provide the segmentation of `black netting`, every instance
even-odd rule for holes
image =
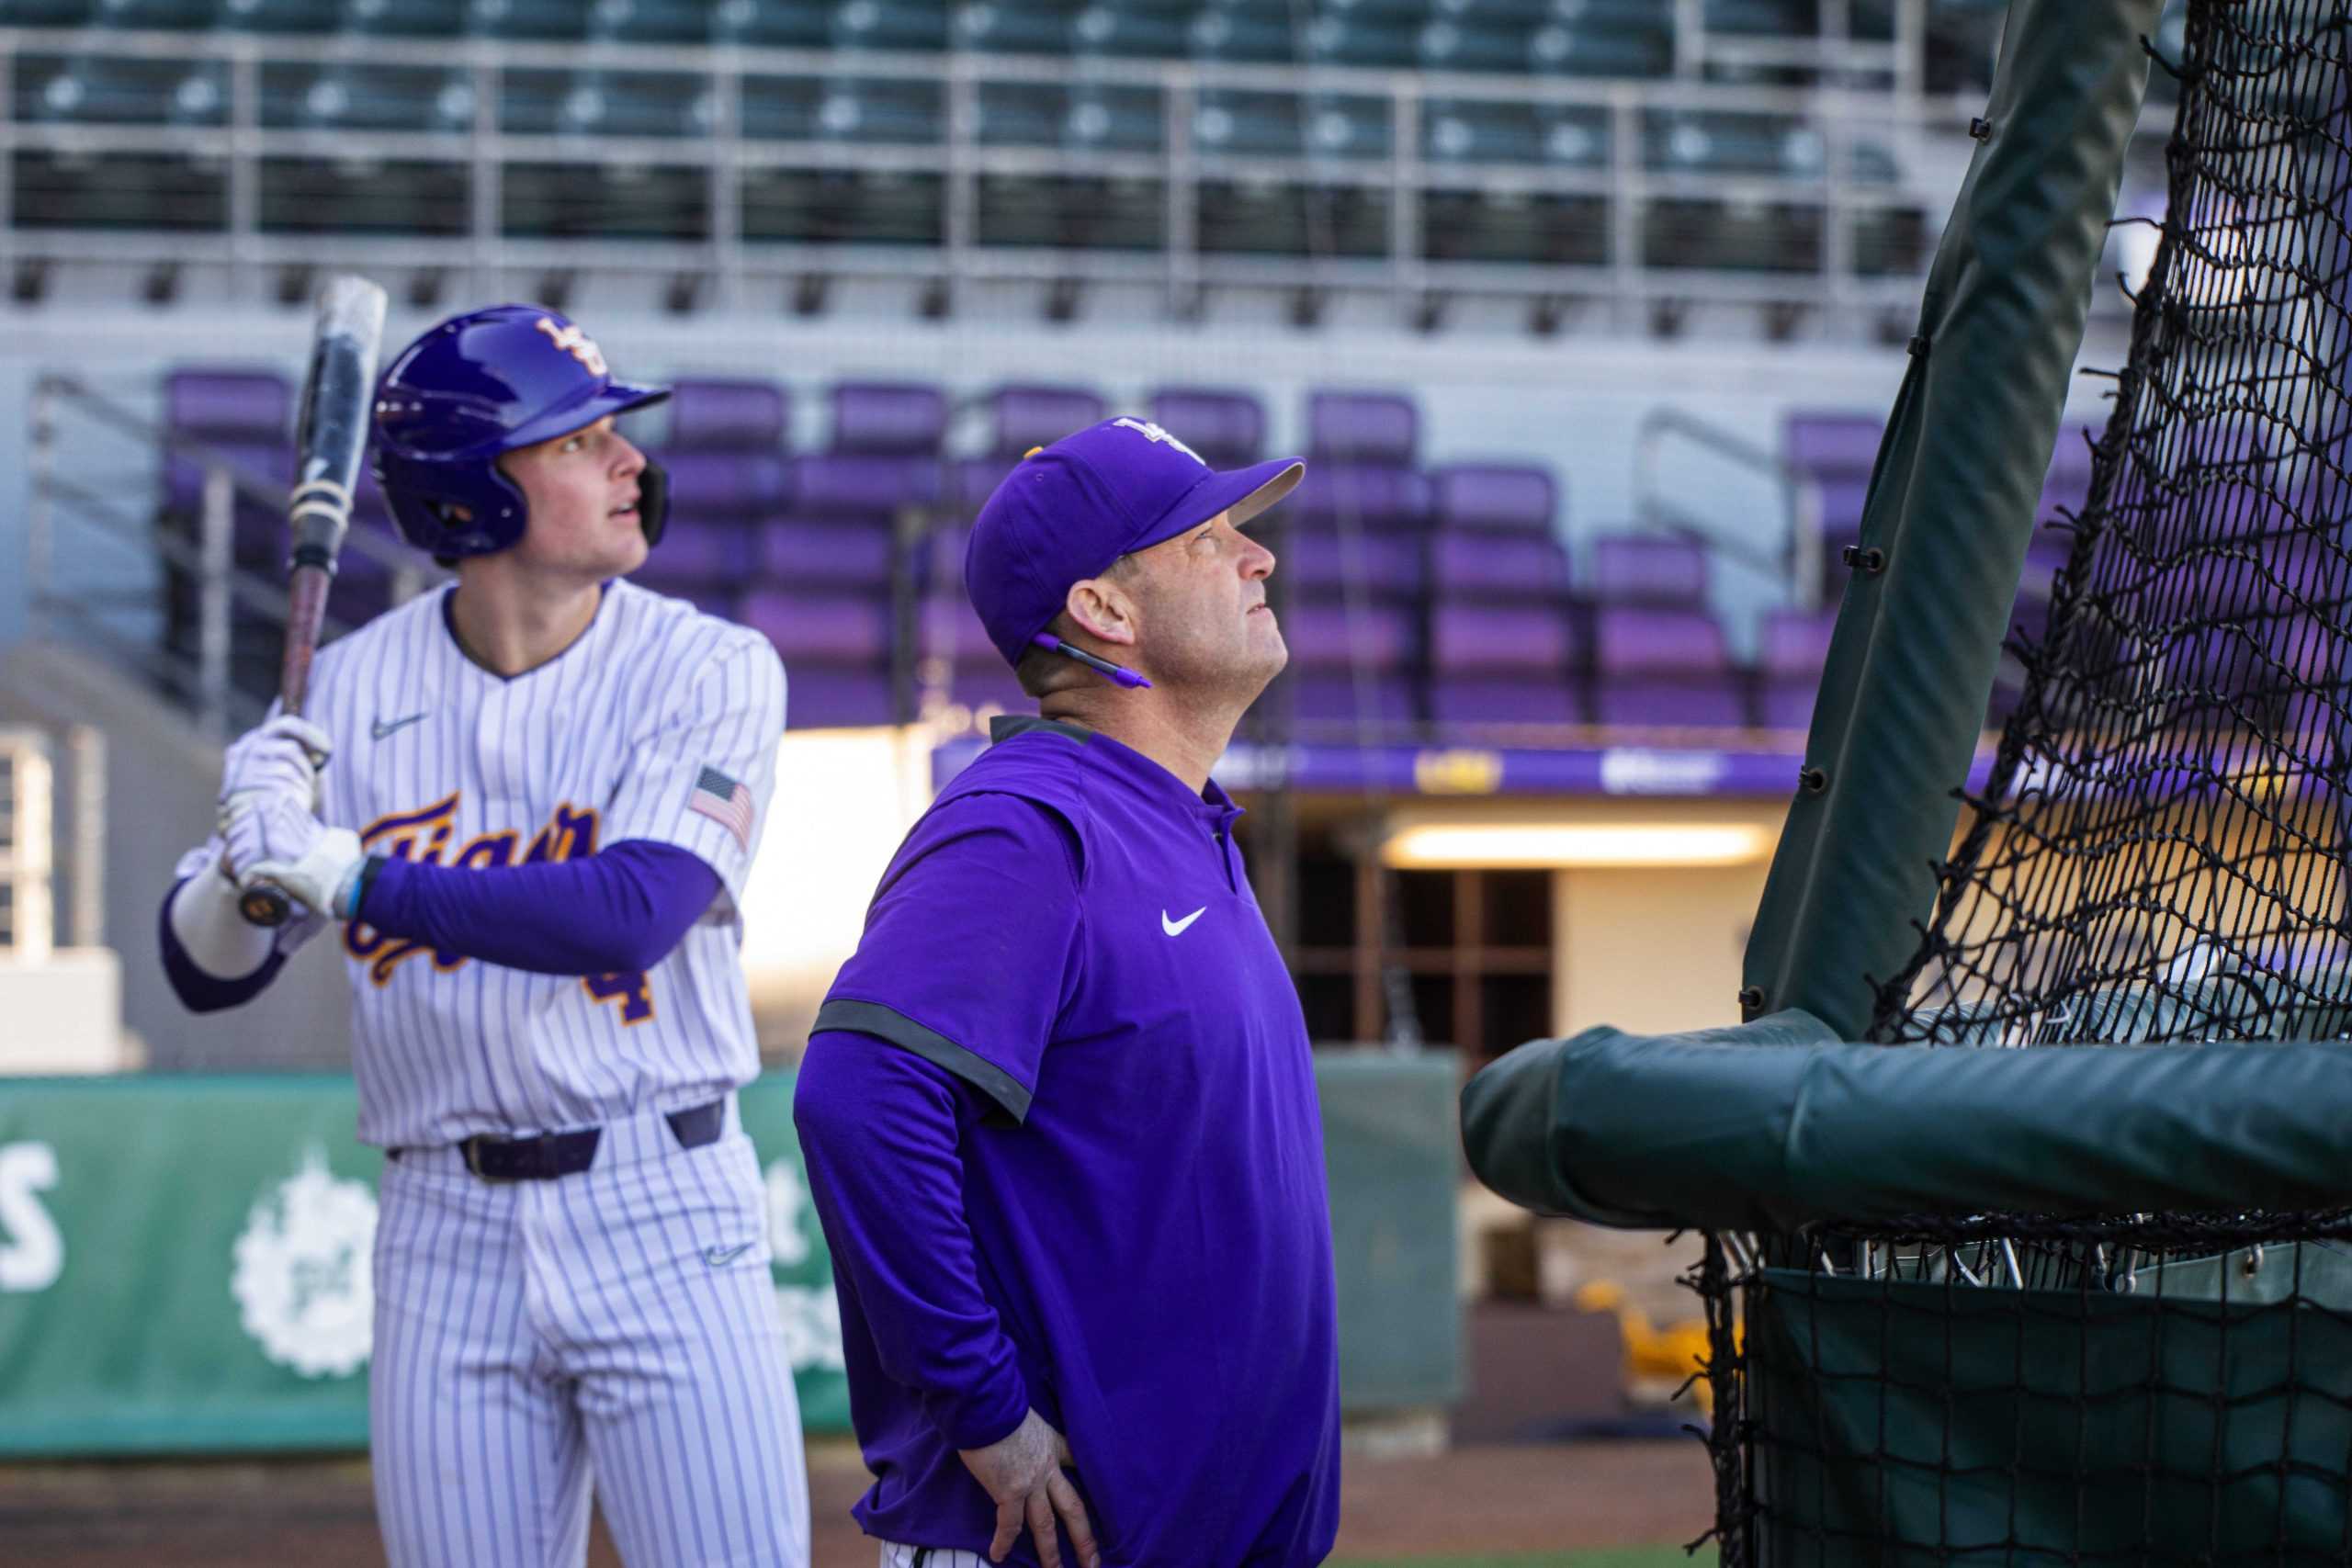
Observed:
[[[2026,677],[1984,793],[1974,798],[1915,961],[1882,988],[1871,1037],[1887,1042],[2048,1043],[2079,1040],[2312,1037],[2343,1033],[2352,1016],[2352,953],[2346,953],[2346,854],[2352,853],[2352,408],[2346,379],[2352,367],[2352,109],[2346,107],[2352,26],[2344,0],[2199,0],[2188,16],[2180,77],[2165,215],[2083,511],[2051,525],[2073,532],[2043,629],[2014,640]]]
[[[1870,1037],[1893,1045],[2352,1038],[2352,0],[2192,0],[2179,56],[2167,209],[2081,513],[2056,522],[2072,538],[2042,628],[2012,640],[2026,677],[1912,963],[1881,986]],[[2066,1220],[2011,1214],[1797,1236],[1714,1236],[1693,1280],[1709,1310],[1719,1542],[1725,1564],[2352,1563],[2352,1213]]]
[[[2057,1223],[2019,1216],[1912,1225],[1867,1235],[1830,1231],[1748,1251],[1738,1238],[1714,1238],[1702,1274],[1717,1325],[1713,1355],[1720,1546],[1725,1565],[2352,1563],[2352,1214]]]

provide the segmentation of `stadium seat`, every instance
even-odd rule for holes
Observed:
[[[1367,529],[1414,530],[1425,524],[1430,516],[1430,488],[1426,477],[1414,469],[1389,465],[1352,464],[1334,459],[1310,459],[1307,474],[1287,504],[1296,525],[1341,529],[1359,525]]]
[[[67,154],[36,150],[18,151],[13,169],[12,211],[16,222],[24,229],[130,229],[213,232],[227,225],[228,201],[226,173],[218,160],[151,153]]]
[[[831,519],[786,515],[758,529],[756,570],[767,582],[781,589],[805,592],[816,587],[875,594],[887,593],[892,580],[892,532],[888,525],[856,519]]]
[[[204,30],[217,26],[220,19],[220,0],[99,0],[96,20],[101,25],[126,30]]]
[[[1620,534],[1599,536],[1591,542],[1590,592],[1599,602],[1610,604],[1696,607],[1706,602],[1708,566],[1705,546],[1696,541],[1662,535]]]
[[[1057,0],[1035,0],[1025,4],[1016,0],[979,0],[962,8],[957,17],[954,38],[961,47],[998,53],[1066,54],[1070,51],[1075,17],[1073,6]]]
[[[1587,710],[1574,678],[1575,629],[1566,605],[1555,604],[1501,605],[1480,603],[1440,603],[1430,612],[1430,701],[1434,719],[1447,731],[1475,730],[1497,725],[1520,724],[1564,725],[1584,721]]]
[[[1371,464],[1402,467],[1412,465],[1418,456],[1419,413],[1410,398],[1394,393],[1317,389],[1309,392],[1306,406],[1307,451],[1311,461]]]
[[[1440,19],[1425,26],[1415,39],[1418,62],[1430,70],[1525,72],[1531,54],[1531,30],[1522,26],[1483,26]]]
[[[1290,64],[1304,59],[1304,41],[1287,11],[1212,7],[1203,9],[1193,20],[1187,36],[1192,54],[1201,59],[1243,63]]]
[[[764,379],[720,379],[687,378],[675,381],[667,407],[668,429],[664,446],[668,450],[779,452],[787,445],[789,400],[783,386]]]
[[[982,245],[1047,249],[1158,251],[1165,244],[1167,199],[1159,180],[1026,175],[983,175],[978,183],[977,240]]]
[[[1727,728],[1743,726],[1748,721],[1741,680],[1730,663],[1719,623],[1704,610],[1603,604],[1595,611],[1593,715],[1600,723],[1624,726]]]
[[[1109,416],[1103,400],[1091,389],[1072,387],[1009,386],[998,389],[989,398],[990,452],[1000,459],[1016,459],[1034,446],[1048,445]]]
[[[553,239],[578,238],[701,241],[709,233],[709,183],[707,172],[691,166],[521,163],[507,165],[503,189],[502,228],[510,235]],[[451,215],[460,228],[465,216],[462,210]]]
[[[835,47],[849,49],[907,50],[937,52],[951,45],[945,7],[931,0],[848,0],[834,9],[831,40]]]
[[[1295,659],[1292,666],[1274,681],[1251,710],[1261,722],[1278,722],[1287,713],[1295,739],[1343,744],[1369,736],[1374,740],[1409,733],[1420,717],[1419,683],[1408,674],[1394,673],[1359,678],[1353,671],[1299,668]]]
[[[747,140],[824,141],[923,144],[938,143],[944,132],[944,102],[938,83],[890,78],[746,75],[741,81],[739,115],[740,133]]]
[[[945,434],[949,411],[945,394],[935,387],[912,383],[841,382],[831,389],[831,434],[829,450],[836,454],[938,455]]]
[[[1778,609],[1765,615],[1758,638],[1757,721],[1765,728],[1801,729],[1808,727],[1837,615],[1834,611],[1812,613]]]
[[[707,0],[598,0],[591,13],[590,30],[594,38],[642,43],[697,45],[713,41],[722,6],[715,6]]]
[[[1072,86],[1053,83],[981,82],[978,87],[978,138],[984,144],[1056,147],[1086,150],[1158,152],[1164,143],[1165,116],[1159,91],[1148,87]]]
[[[1354,536],[1285,506],[1273,514],[1273,525],[1252,530],[1278,556],[1277,572],[1299,597],[1331,602],[1360,592],[1379,601],[1401,601],[1419,598],[1427,580],[1422,539],[1411,535],[1364,533]]]
[[[1563,601],[1567,594],[1570,578],[1566,555],[1556,538],[1550,536],[1470,532],[1449,527],[1437,530],[1430,539],[1430,580],[1432,592],[1439,598],[1469,603],[1498,603],[1519,599]]]
[[[1422,240],[1424,255],[1430,260],[1551,265],[1600,265],[1610,259],[1608,203],[1599,197],[1470,190],[1432,189],[1422,192]]]
[[[741,191],[741,225],[745,240],[936,247],[944,242],[943,180],[939,175],[781,168],[746,172]]]
[[[436,68],[264,61],[261,69],[260,107],[264,128],[421,132],[458,132],[471,129],[474,107],[474,88],[467,72]]]
[[[1379,257],[1390,253],[1389,194],[1383,188],[1321,184],[1266,183],[1261,179],[1205,178],[1199,186],[1197,230],[1200,248],[1204,254],[1326,257]]]
[[[1076,14],[1070,34],[1070,47],[1078,54],[1153,59],[1181,56],[1186,50],[1190,30],[1184,18],[1175,11],[1141,9],[1098,4]]]
[[[342,28],[360,34],[436,38],[456,37],[466,30],[468,0],[349,0],[341,17]],[[266,6],[279,4],[281,0],[261,0]],[[299,9],[303,0],[292,0],[292,7]]]
[[[940,499],[943,468],[937,457],[926,455],[831,453],[797,457],[791,463],[788,489],[795,514],[823,517],[849,516],[888,521],[906,507],[929,507]]]
[[[1187,388],[1162,388],[1149,400],[1150,418],[1183,440],[1215,468],[1232,468],[1257,461],[1264,455],[1266,415],[1258,399],[1248,391]]]
[[[468,170],[461,164],[356,164],[343,159],[271,158],[261,164],[259,223],[264,231],[311,233],[360,232],[452,235],[465,232],[469,222]]]
[[[786,461],[779,451],[672,450],[662,457],[669,475],[671,512],[680,519],[725,520],[747,527],[785,507],[788,492]]]
[[[1539,74],[1609,77],[1647,77],[1666,74],[1672,62],[1671,34],[1662,22],[1652,21],[1629,28],[1548,25],[1536,29],[1530,37],[1528,52],[1531,68]]]
[[[226,66],[220,62],[80,56],[28,56],[17,62],[18,117],[36,123],[131,124],[203,126],[226,124],[230,109]]]
[[[1542,468],[1521,465],[1459,464],[1440,467],[1430,471],[1434,516],[1443,526],[1455,530],[1532,532],[1549,536],[1556,525],[1558,511],[1557,488],[1551,472]]]
[[[1300,736],[1310,739],[1367,725],[1384,728],[1413,723],[1419,709],[1412,672],[1419,642],[1414,612],[1403,605],[1308,600],[1295,589],[1280,618],[1291,658],[1279,692],[1261,700],[1288,706]]]
[[[512,135],[597,135],[639,138],[706,137],[713,130],[714,109],[706,80],[687,74],[518,70],[506,73],[500,99],[501,130]]]

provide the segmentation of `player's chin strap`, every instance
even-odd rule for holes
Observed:
[[[658,545],[665,531],[667,520],[668,478],[665,468],[649,456],[639,477],[639,490],[638,507],[641,529],[649,547]]]

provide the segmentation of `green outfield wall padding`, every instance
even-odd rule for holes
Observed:
[[[2219,1563],[2341,1562],[2352,1525],[2341,1470],[2352,1445],[2352,1317],[2303,1303],[2239,1303],[2080,1292],[1978,1290],[1767,1269],[1746,1293],[1750,1375],[1747,1412],[1763,1455],[1755,1528],[1763,1562],[1795,1568],[1867,1562],[1902,1568],[1956,1563],[2141,1563],[2157,1548],[2173,1559]]]
[[[1628,1228],[1792,1231],[1813,1223],[1883,1224],[1908,1217],[2004,1212],[2066,1215],[2352,1208],[2352,1161],[2345,1157],[2345,1128],[2352,1125],[2352,1044],[2090,1045],[2042,1050],[1895,1047],[1833,1042],[1817,1020],[1793,1013],[1732,1028],[1648,1039],[1599,1027],[1569,1039],[1524,1044],[1475,1076],[1461,1097],[1464,1145],[1474,1171],[1497,1192],[1529,1208]]]
[[[0,1458],[352,1450],[365,1447],[371,1301],[368,1274],[379,1154],[356,1143],[356,1093],[346,1075],[0,1079]],[[1452,1094],[1459,1071],[1450,1052],[1402,1057],[1334,1052],[1317,1060],[1333,1193],[1343,1401],[1351,1411],[1443,1405],[1460,1393]],[[850,1423],[831,1268],[791,1125],[792,1075],[771,1071],[741,1093],[741,1120],[765,1170],[774,1282],[808,1429],[845,1433]]]
[[[1744,967],[1747,1015],[1800,1008],[1852,1039],[1870,1023],[1873,987],[1909,960],[1936,891],[1931,864],[1947,853],[1958,815],[1956,795],[1978,737],[2062,412],[2148,69],[2140,39],[2154,29],[2162,0],[2017,0],[2010,7],[1985,128],[1930,270],[1912,352],[1868,491],[1860,544],[1883,553],[1883,570],[1853,577],[1840,606],[1805,752],[1810,788],[1799,784],[1759,908]]]

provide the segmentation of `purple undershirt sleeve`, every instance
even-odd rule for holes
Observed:
[[[170,916],[173,901],[187,880],[183,877],[166,892],[159,917],[160,949],[166,978],[178,997],[190,1012],[206,1013],[242,1005],[265,990],[284,965],[286,954],[274,950],[258,969],[245,976],[226,980],[210,975],[194,962],[174,929]]]
[[[980,1288],[975,1245],[964,1213],[960,1141],[964,1121],[979,1115],[980,1097],[954,1075],[893,1043],[859,1032],[833,1030],[813,1035],[797,1073],[794,1117],[833,1268],[854,1290],[884,1371],[912,1392],[929,1420],[956,1449],[983,1448],[1011,1434],[1031,1407],[1012,1345]]]
[[[695,854],[672,845],[634,839],[613,843],[594,854],[567,861],[488,868],[450,867],[394,858],[384,859],[365,893],[356,920],[378,931],[477,960],[528,972],[562,976],[592,976],[650,970],[668,955],[720,890],[719,874]]]

